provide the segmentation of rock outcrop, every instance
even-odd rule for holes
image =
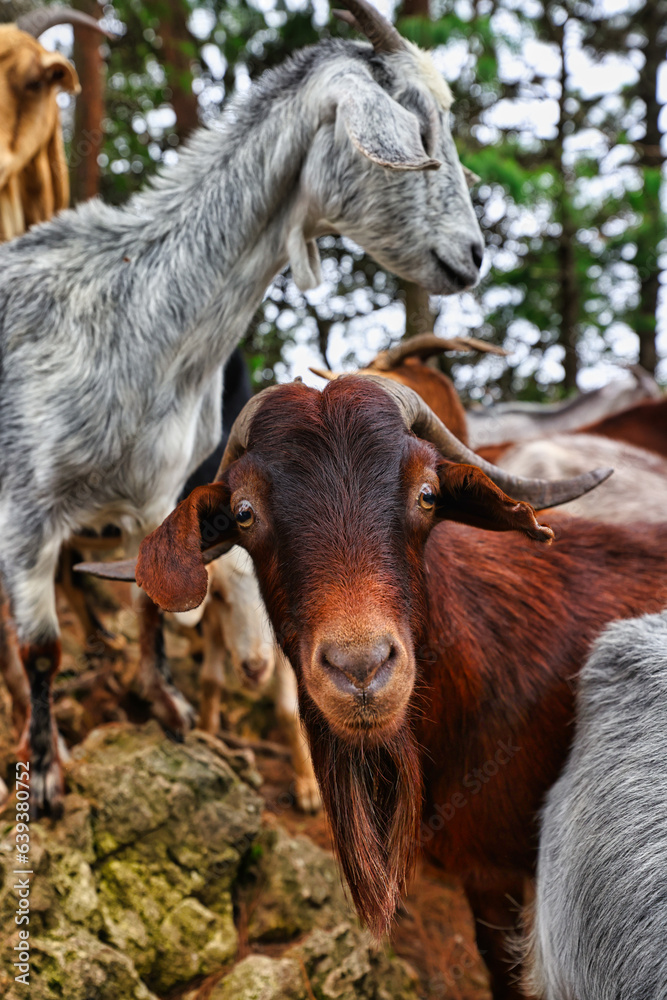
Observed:
[[[182,745],[169,742],[154,722],[145,726],[113,725],[96,730],[73,752],[63,819],[30,824],[30,987],[15,982],[17,882],[16,844],[11,804],[0,827],[0,995],[10,1000],[152,1000],[177,991],[195,1000],[199,992],[215,1000],[417,1000],[416,983],[407,965],[376,946],[359,926],[343,891],[333,858],[304,837],[291,838],[282,828],[263,822],[258,776],[247,753],[232,752],[219,742],[196,731]]]

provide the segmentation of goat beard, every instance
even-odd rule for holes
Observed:
[[[308,737],[313,763],[324,805],[332,830],[335,851],[359,917],[377,938],[388,932],[402,893],[414,868],[419,840],[422,803],[422,778],[417,742],[408,721],[380,745],[351,744],[333,732],[311,698],[301,690],[301,713]]]

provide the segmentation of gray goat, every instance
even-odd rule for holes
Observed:
[[[664,946],[667,914],[667,612],[612,624],[600,637],[580,675],[576,734],[565,772],[549,794],[542,821],[533,927],[529,944],[527,988],[530,994],[547,1000],[656,1000],[667,997],[667,951]]]
[[[330,39],[300,52],[263,78],[224,114],[220,128],[199,131],[174,167],[120,211],[94,200],[0,248],[0,575],[11,609],[31,690],[31,717],[22,749],[31,751],[31,789],[38,809],[56,805],[63,786],[49,690],[61,656],[52,582],[60,545],[75,531],[114,523],[123,528],[130,550],[168,515],[187,477],[220,439],[221,367],[244,332],[273,276],[289,261],[299,288],[314,287],[320,279],[316,236],[337,231],[357,241],[384,266],[438,294],[457,292],[476,283],[483,252],[482,238],[448,124],[451,95],[429,56],[409,43],[364,0],[345,0],[347,21],[365,32],[372,45]],[[163,684],[162,722],[179,733],[188,720],[173,691]],[[148,677],[144,688],[159,687],[159,679]]]

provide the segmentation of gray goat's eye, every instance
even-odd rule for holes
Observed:
[[[247,501],[241,501],[238,505],[235,511],[235,519],[240,528],[248,528],[255,522],[255,513],[251,504]]]

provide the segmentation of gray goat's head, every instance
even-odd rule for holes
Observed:
[[[467,289],[477,283],[484,243],[469,196],[466,176],[457,154],[448,123],[452,95],[429,55],[407,41],[365,0],[343,0],[349,10],[338,15],[368,35],[374,47],[355,45],[345,49],[347,56],[324,61],[306,88],[306,101],[320,124],[303,167],[299,194],[290,221],[288,251],[295,281],[303,290],[319,284],[319,262],[313,238],[326,232],[339,232],[359,242],[382,266],[438,295]]]

